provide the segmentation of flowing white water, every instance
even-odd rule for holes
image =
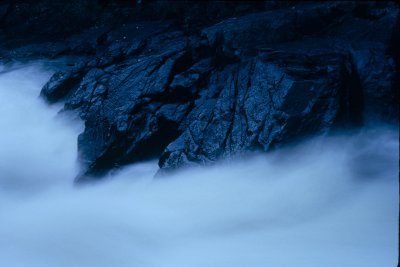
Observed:
[[[126,168],[105,182],[90,186],[73,187],[72,183],[76,172],[76,139],[80,126],[55,116],[59,107],[48,108],[37,96],[41,87],[51,73],[38,65],[0,72],[0,266],[15,267],[60,267],[189,266],[284,266],[383,267],[396,265],[397,253],[398,186],[398,131],[388,128],[370,129],[358,134],[313,139],[301,145],[265,155],[260,155],[238,162],[226,162],[212,168],[187,170],[166,178],[152,179],[157,167],[155,162],[137,164]]]

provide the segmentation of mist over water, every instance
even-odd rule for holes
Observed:
[[[395,266],[397,262],[398,182],[398,129],[386,126],[350,134],[315,138],[298,145],[267,154],[257,155],[238,161],[225,161],[213,167],[184,170],[168,177],[152,179],[157,170],[157,162],[141,163],[126,167],[101,183],[80,187],[73,187],[73,180],[77,173],[76,150],[76,138],[83,125],[57,116],[58,106],[49,107],[38,97],[41,87],[51,75],[51,71],[40,65],[0,69],[0,266],[15,267],[40,267],[177,266],[297,266],[367,266],[376,267]]]

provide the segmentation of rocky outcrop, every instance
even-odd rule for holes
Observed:
[[[398,117],[397,88],[399,8],[393,3],[366,2],[362,3],[333,2],[323,3],[270,3],[262,6],[262,12],[254,12],[254,6],[246,4],[242,11],[226,11],[218,23],[216,14],[201,21],[193,10],[194,18],[181,17],[176,20],[150,21],[127,19],[118,27],[89,28],[77,35],[69,37],[53,57],[65,57],[76,60],[58,71],[43,88],[41,95],[51,103],[65,101],[64,111],[75,111],[85,122],[85,131],[78,137],[79,156],[82,166],[81,180],[101,177],[111,169],[126,164],[151,158],[158,158],[161,170],[166,171],[195,164],[210,164],[221,158],[236,156],[249,151],[267,151],[279,145],[311,135],[328,133],[333,129],[352,127],[383,121],[395,123]],[[202,7],[191,7],[198,11]]]

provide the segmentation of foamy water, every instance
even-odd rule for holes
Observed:
[[[76,138],[82,126],[56,115],[60,106],[49,107],[37,97],[41,88],[52,72],[37,65],[2,70],[0,77],[0,266],[15,267],[80,267],[169,266],[173,267],[202,266],[271,266],[275,267],[300,266],[363,266],[380,267],[395,266],[397,262],[398,182],[398,131],[387,126],[351,134],[313,139],[299,145],[268,154],[254,156],[238,161],[222,162],[214,167],[186,170],[168,177],[152,179],[158,167],[155,161],[132,165],[115,174],[104,182],[82,187],[73,187],[73,180],[78,171],[76,160]]]

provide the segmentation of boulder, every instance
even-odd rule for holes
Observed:
[[[64,111],[74,111],[85,121],[85,128],[78,138],[79,158],[82,166],[78,181],[103,177],[110,170],[136,161],[157,158],[162,172],[200,164],[211,164],[219,159],[239,156],[252,151],[267,151],[308,136],[326,134],[333,130],[353,128],[380,123],[396,123],[398,119],[398,49],[399,7],[394,3],[317,2],[283,3],[270,2],[258,12],[242,3],[244,12],[223,5],[223,15],[202,19],[197,15],[204,6],[193,6],[193,17],[173,19],[172,13],[162,15],[170,20],[125,19],[118,27],[101,26],[97,30],[89,29],[69,37],[56,57],[77,58],[76,63],[57,72],[43,88],[41,95],[50,103],[64,101]],[[146,15],[146,8],[157,10],[155,2],[141,5]],[[188,5],[181,5],[186,14]]]

